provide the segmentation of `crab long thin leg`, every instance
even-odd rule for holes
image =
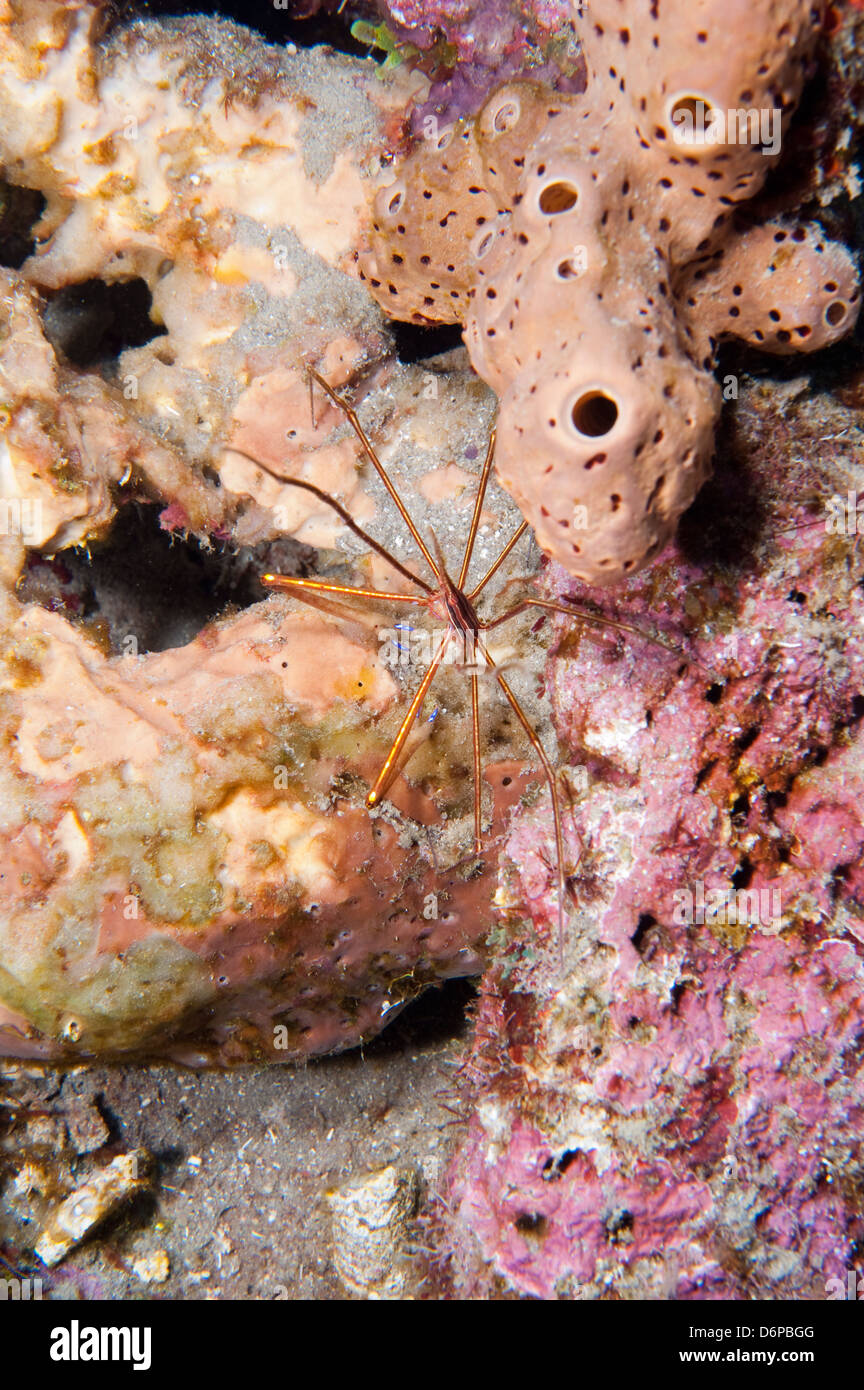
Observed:
[[[514,547],[528,528],[527,522],[522,522],[490,568],[480,581],[468,595],[469,600],[473,602],[479,595],[504,562]]]
[[[485,631],[489,631],[530,608],[538,608],[563,614],[598,626],[611,628],[633,634],[668,651],[679,652],[678,648],[659,638],[650,635],[631,625],[600,615],[594,615],[582,609],[574,608],[549,600],[534,598],[527,598],[494,619],[483,622],[482,626]]]
[[[302,589],[318,592],[426,606],[429,602],[426,598],[416,595],[406,595],[368,589],[364,589],[327,582],[267,573],[260,577],[260,582],[267,587],[282,589]]]
[[[470,676],[471,686],[472,734],[474,793],[474,853],[482,853],[482,772],[479,715],[479,682],[476,673]],[[490,437],[475,500],[472,518],[456,588],[463,592],[476,540],[494,454],[496,436],[493,429]]]
[[[479,682],[476,673],[470,676],[471,684],[472,730],[474,776],[474,791],[475,853],[479,854],[482,850],[482,803],[481,792],[482,780],[479,716]]]
[[[308,491],[333,509],[343,521],[358,537],[406,578],[429,594],[434,592],[431,586],[414,573],[357,524],[339,501],[330,494],[308,481],[290,477],[284,477],[257,458],[243,450],[230,445],[231,451],[247,459],[279,482]]]
[[[372,463],[418,547],[437,579],[438,571],[432,556],[389,476],[378,457],[353,408],[341,398],[319,373],[312,368],[308,368],[310,375],[320,386],[335,405],[342,410],[355,432],[368,458]]]
[[[480,642],[479,646],[487,665],[494,674],[499,687],[510,704],[541,764],[550,793],[553,813],[557,868],[558,932],[559,967],[563,974],[564,956],[564,925],[563,910],[565,885],[563,831],[555,771],[538,737],[517,698],[486,648],[484,643]]]
[[[367,807],[374,807],[386,793],[399,772],[399,757],[427,693],[442,662],[452,637],[452,631],[447,631],[413,699],[374,785],[366,797]]]
[[[487,487],[495,446],[495,430],[491,433],[475,501],[471,524],[468,536],[457,586],[460,591],[464,589],[478,529]]]

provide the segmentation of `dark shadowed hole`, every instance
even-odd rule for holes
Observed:
[[[618,418],[618,408],[615,400],[599,390],[587,393],[578,399],[574,405],[571,413],[574,426],[582,434],[593,438],[603,436],[611,431]]]
[[[0,265],[17,270],[35,249],[35,239],[33,229],[41,216],[45,205],[44,196],[38,191],[5,183],[0,179]]]
[[[52,346],[74,365],[85,367],[115,358],[125,349],[142,346],[156,337],[166,333],[166,329],[155,324],[150,316],[152,299],[149,288],[141,278],[109,284],[98,278],[62,288],[50,298],[43,312],[44,333]]]
[[[745,856],[740,863],[736,871],[732,874],[731,881],[735,889],[744,889],[748,888],[753,877],[754,872],[754,868],[750,860]]]
[[[160,527],[161,506],[133,503],[122,508],[108,536],[102,543],[90,542],[89,553],[81,549],[62,550],[50,560],[33,554],[17,591],[23,602],[35,602],[85,626],[115,654],[140,654],[183,646],[231,605],[240,610],[268,596],[257,577],[268,570],[296,575],[310,573],[315,552],[288,538],[240,550],[206,550],[195,537],[167,532]]]
[[[468,1009],[476,998],[476,986],[469,978],[447,980],[437,986],[426,989],[404,1007],[380,1035],[364,1048],[364,1054],[370,1058],[414,1048],[429,1047],[468,1037],[469,1032]]]
[[[761,726],[756,723],[740,734],[734,741],[734,745],[739,753],[744,753],[755,743],[761,731]]]
[[[517,1216],[513,1223],[516,1229],[522,1234],[541,1238],[545,1232],[547,1223],[546,1217],[539,1213],[526,1212]]]
[[[631,1232],[634,1226],[633,1214],[626,1210],[608,1217],[606,1224],[607,1239],[614,1243],[620,1240]]]
[[[657,925],[657,920],[651,913],[644,913],[639,916],[636,928],[631,937],[631,941],[634,947],[637,951],[641,952],[646,940],[647,935],[651,928]]]
[[[710,776],[717,765],[718,759],[709,759],[707,763],[700,768],[694,781],[694,791],[698,790]]]
[[[394,336],[398,358],[402,363],[411,364],[444,353],[462,345],[462,329],[460,325],[421,326],[404,322],[394,322],[390,325]]]
[[[579,1149],[565,1150],[559,1157],[551,1156],[543,1163],[543,1179],[549,1181],[558,1179],[566,1173],[576,1160],[579,1155]]]
[[[825,312],[825,318],[830,326],[835,327],[839,325],[845,318],[847,311],[847,306],[841,301],[833,301],[827,308]]]

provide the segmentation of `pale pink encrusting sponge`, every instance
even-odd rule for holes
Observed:
[[[770,223],[740,232],[734,212],[757,191],[782,151],[782,135],[801,93],[822,20],[822,6],[795,0],[664,2],[644,8],[624,0],[597,0],[577,21],[588,62],[590,83],[584,97],[563,96],[531,83],[512,83],[493,94],[478,116],[414,150],[392,185],[378,192],[370,243],[360,267],[387,312],[407,320],[463,322],[472,364],[500,396],[496,467],[547,552],[580,579],[597,584],[614,583],[654,558],[708,474],[721,392],[712,374],[717,341],[730,334],[774,352],[812,350],[842,338],[858,316],[859,282],[851,256],[812,225]]]

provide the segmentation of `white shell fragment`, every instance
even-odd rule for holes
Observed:
[[[418,1188],[416,1171],[390,1165],[374,1173],[351,1181],[326,1195],[331,1210],[334,1263],[341,1279],[349,1291],[369,1300],[397,1300],[407,1296],[406,1228],[415,1206]]]
[[[106,1168],[97,1173],[59,1204],[45,1227],[35,1247],[37,1256],[49,1267],[57,1264],[77,1245],[82,1241],[114,1210],[136,1193],[150,1187],[150,1157],[146,1150],[138,1149],[114,1159]]]

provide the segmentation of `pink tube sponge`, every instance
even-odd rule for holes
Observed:
[[[821,348],[838,339],[854,320],[859,284],[853,260],[845,248],[829,241],[818,226],[768,223],[748,230],[711,261],[693,269],[686,296],[690,323],[698,340],[701,333],[708,348],[710,337],[734,336],[778,354]]]
[[[814,227],[770,224],[740,232],[733,221],[737,206],[753,197],[780,154],[784,130],[799,98],[821,22],[821,8],[793,0],[734,5],[731,16],[709,3],[652,5],[649,23],[625,0],[600,0],[578,22],[591,76],[586,96],[562,96],[532,83],[510,83],[491,96],[478,116],[418,148],[406,161],[396,184],[378,193],[372,231],[360,268],[389,314],[413,321],[462,321],[473,365],[500,396],[496,466],[546,551],[571,573],[593,584],[614,583],[654,558],[708,474],[721,396],[712,374],[717,341],[730,334],[779,353],[820,348],[848,333],[857,316],[859,284],[852,258]]]

